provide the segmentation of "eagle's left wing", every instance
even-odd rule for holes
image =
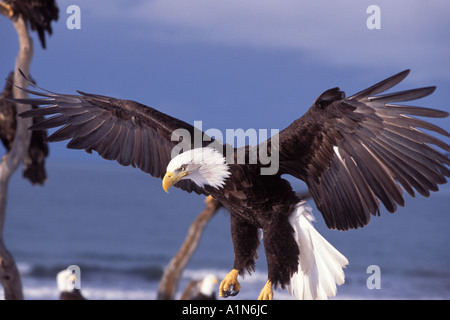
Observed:
[[[418,129],[422,128],[446,137],[450,137],[447,131],[423,120],[411,116],[444,118],[448,116],[447,112],[424,108],[392,104],[421,98],[433,93],[435,86],[379,95],[404,79],[410,71],[406,70],[350,97],[345,98],[344,93],[337,88],[331,89],[322,94],[304,116],[296,120],[288,127],[279,133],[280,174],[289,174],[305,181],[318,208],[321,212],[328,227],[344,230],[363,226],[369,223],[370,215],[379,214],[380,200],[389,212],[394,212],[398,205],[405,205],[401,187],[414,197],[414,189],[424,196],[429,196],[429,191],[438,191],[438,185],[445,183],[450,174],[449,168],[450,159],[433,147],[433,145],[450,152],[449,145],[435,137]]]

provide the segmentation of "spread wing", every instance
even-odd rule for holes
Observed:
[[[19,115],[25,117],[47,117],[46,119],[33,125],[30,129],[41,130],[61,127],[47,138],[51,142],[69,140],[67,147],[74,149],[82,149],[90,153],[94,150],[104,159],[117,161],[120,165],[136,167],[156,178],[162,178],[170,161],[173,148],[183,141],[184,146],[194,147],[193,137],[203,132],[182,121],[158,111],[152,108],[130,100],[123,100],[110,97],[79,92],[80,95],[68,95],[49,92],[38,92],[21,88],[29,93],[45,98],[37,99],[16,99],[15,102],[43,106],[47,106],[25,112]],[[193,191],[200,194],[205,194],[204,190],[191,181],[186,179],[178,182],[175,186],[189,192]],[[187,141],[182,139],[192,139]]]
[[[404,206],[404,201],[402,188],[412,196],[417,192],[424,196],[429,196],[430,191],[438,191],[438,185],[446,183],[446,177],[450,176],[449,166],[450,162],[449,158],[441,153],[436,147],[450,152],[450,146],[437,138],[437,134],[449,138],[449,132],[430,123],[411,116],[444,118],[449,114],[445,112],[426,108],[392,104],[421,98],[433,93],[435,86],[379,95],[404,79],[410,71],[406,70],[350,97],[345,98],[344,93],[337,88],[331,89],[323,93],[305,115],[279,133],[280,174],[290,174],[305,181],[318,208],[321,212],[328,227],[343,230],[360,227],[369,223],[370,215],[379,215],[380,200],[389,212],[395,212],[397,205]],[[419,130],[419,128],[428,130],[431,134]]]

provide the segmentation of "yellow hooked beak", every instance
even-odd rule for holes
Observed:
[[[163,188],[167,194],[169,189],[170,188],[185,176],[189,173],[185,172],[182,172],[177,174],[173,174],[172,172],[168,171],[165,175],[162,182],[162,183]]]
[[[76,282],[76,277],[73,273],[69,278],[69,281],[73,284],[77,283]]]

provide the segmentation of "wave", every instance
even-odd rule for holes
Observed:
[[[160,279],[164,270],[164,266],[151,264],[147,265],[134,265],[127,266],[100,264],[94,264],[84,263],[79,265],[83,279],[91,279],[100,277],[103,278],[109,276],[127,276],[139,278],[143,280],[155,281]],[[18,264],[19,271],[22,276],[38,279],[42,278],[44,279],[55,278],[58,272],[69,267],[60,264],[38,263],[26,263],[22,262]]]
[[[163,267],[151,265],[131,266],[127,268],[116,268],[110,269],[103,266],[89,265],[81,266],[82,278],[81,288],[84,295],[90,300],[152,300],[156,299],[159,283],[162,275]],[[420,270],[413,270],[401,277],[386,275],[382,277],[382,290],[369,290],[362,278],[355,279],[354,275],[350,274],[345,284],[338,287],[338,295],[332,299],[342,300],[381,299],[385,300],[400,299],[450,299],[450,291],[447,273],[436,273]],[[54,300],[59,298],[59,293],[56,286],[56,273],[65,268],[58,265],[46,266],[39,264],[19,263],[18,266],[21,273],[25,299],[48,300]],[[256,299],[267,278],[266,271],[256,271],[256,272],[239,279],[242,286],[241,292],[236,296],[227,299],[250,300]],[[221,268],[186,268],[180,280],[176,296],[178,298],[191,280],[199,280],[208,274],[214,274],[221,280],[229,270]],[[292,298],[287,291],[277,288],[273,299],[282,300],[291,300]],[[413,281],[411,282],[410,273],[414,273]],[[0,301],[2,298],[3,292],[0,292]]]

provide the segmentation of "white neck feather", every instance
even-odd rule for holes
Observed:
[[[214,149],[206,147],[207,148],[198,148],[187,151],[173,158],[167,167],[167,171],[173,171],[185,164],[186,170],[189,174],[185,176],[186,179],[190,179],[199,186],[202,187],[206,185],[217,188],[223,187],[225,181],[230,175],[228,166],[225,162],[225,159],[221,153]]]
[[[228,169],[228,166],[225,162],[225,158],[218,152],[214,149],[208,148],[203,148],[199,149],[193,149],[194,162],[199,153],[201,153],[201,164],[197,170],[197,174],[193,174],[191,178],[194,182],[200,186],[207,185],[218,188],[223,187],[226,178],[229,177],[230,173]]]
[[[74,286],[71,279],[72,274],[70,271],[66,270],[61,270],[57,275],[57,285],[60,292],[69,292],[73,291],[75,287]]]
[[[202,281],[200,289],[200,292],[205,295],[210,296],[212,295],[215,289],[217,282],[218,281],[216,277],[212,275],[207,275]]]

